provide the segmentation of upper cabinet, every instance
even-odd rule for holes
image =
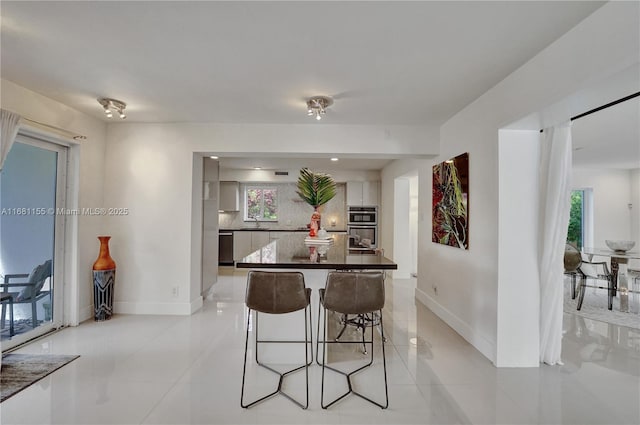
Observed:
[[[346,182],[346,190],[347,206],[375,206],[379,205],[379,198],[380,182],[376,181],[367,181],[363,182]]]
[[[223,211],[239,211],[239,183],[234,181],[220,181],[219,205],[219,209]]]

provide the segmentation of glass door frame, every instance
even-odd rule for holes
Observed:
[[[69,145],[56,143],[55,139],[44,136],[40,137],[32,132],[19,130],[14,143],[20,143],[57,153],[55,197],[54,241],[53,254],[54,252],[52,295],[52,316],[50,322],[46,322],[32,330],[23,334],[16,335],[9,340],[2,341],[0,350],[5,351],[61,327],[64,321],[65,282],[66,278],[65,267],[67,262],[65,257],[66,223],[66,215],[56,213],[61,209],[67,209],[67,198],[69,166]]]

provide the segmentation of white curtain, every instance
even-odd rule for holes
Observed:
[[[5,160],[16,137],[19,128],[21,116],[14,113],[0,108],[0,171],[2,168]]]
[[[538,258],[540,277],[540,361],[550,365],[561,364],[561,354],[563,307],[563,257],[569,222],[572,161],[571,122],[544,130],[541,138],[540,175],[540,238]]]

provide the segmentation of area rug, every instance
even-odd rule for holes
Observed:
[[[577,310],[578,297],[571,299],[569,290],[570,284],[568,279],[565,279],[564,292],[564,312],[603,322],[636,329],[640,330],[640,316],[637,312],[638,307],[637,303],[640,302],[637,298],[633,299],[633,295],[629,295],[629,302],[632,312],[620,312],[620,297],[616,296],[613,300],[613,310],[608,310],[607,306],[608,302],[606,289],[587,288],[584,298],[581,310]]]
[[[0,403],[72,361],[79,357],[78,355],[44,355],[18,354],[10,353],[2,355],[2,362],[0,374]]]

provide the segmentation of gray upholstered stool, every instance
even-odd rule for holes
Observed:
[[[248,310],[241,396],[241,407],[247,408],[277,394],[281,394],[305,410],[308,406],[309,393],[308,374],[308,366],[313,362],[313,346],[311,336],[311,309],[309,309],[311,289],[305,287],[304,277],[302,273],[296,272],[269,272],[249,271],[246,292],[246,303]],[[280,376],[276,390],[245,405],[244,396],[250,320],[252,310],[255,311],[255,322],[253,327],[255,334],[255,363]],[[291,341],[260,340],[258,334],[258,313],[277,314],[290,313],[304,309],[304,327],[305,337],[304,341]],[[260,362],[258,346],[265,343],[303,343],[305,350],[305,364],[285,372],[280,372]],[[283,381],[286,376],[304,368],[306,373],[306,400],[305,404],[300,403],[282,390]],[[309,358],[308,345],[311,353]]]
[[[325,289],[320,289],[320,303],[324,312],[323,330],[321,402],[321,407],[325,409],[352,393],[384,409],[388,407],[388,392],[382,311],[385,302],[384,275],[380,272],[329,272]],[[367,316],[372,320],[372,314],[379,314],[385,393],[385,404],[378,403],[354,390],[351,381],[352,376],[373,364],[374,356],[374,333],[373,326],[371,326],[371,341],[327,341],[327,311],[348,315],[349,314]],[[328,343],[352,344],[371,343],[371,356],[368,363],[350,372],[345,372],[326,364],[326,347]],[[346,376],[348,391],[329,403],[325,405],[324,399],[325,368]],[[319,349],[316,356],[320,356]],[[320,311],[318,319],[320,322]]]

